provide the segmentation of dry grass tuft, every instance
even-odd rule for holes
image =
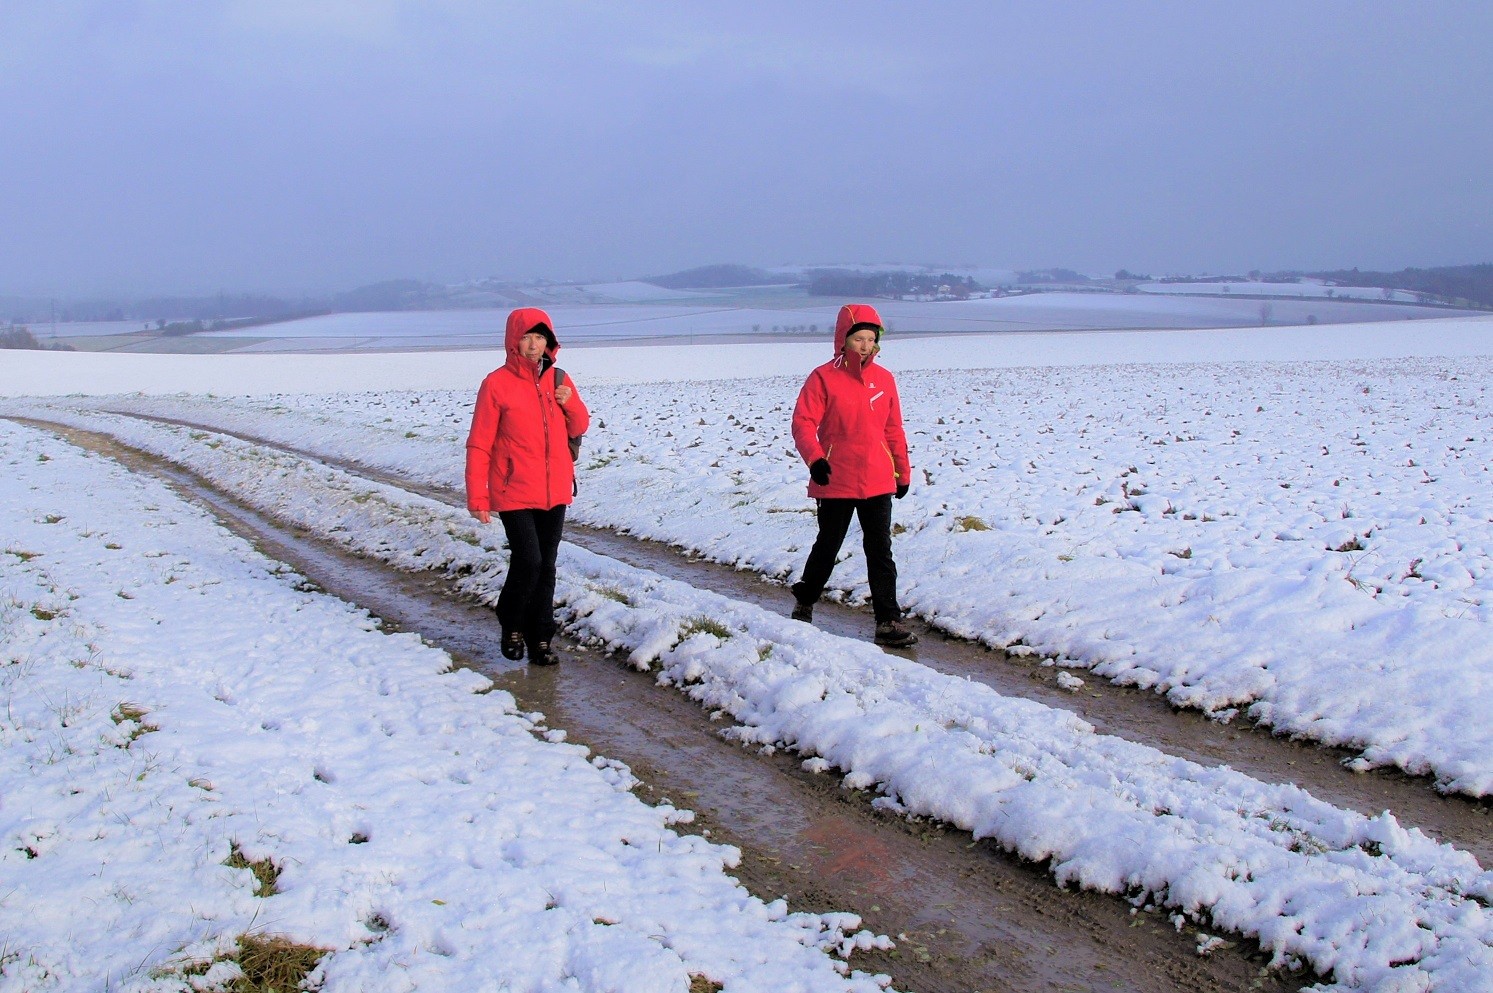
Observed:
[[[626,606],[631,606],[631,602],[626,593],[616,586],[593,584],[588,584],[590,589],[604,597]]]
[[[243,975],[228,986],[227,993],[299,993],[304,981],[327,951],[313,946],[298,944],[285,937],[269,935],[245,935],[239,938],[237,960]]]
[[[974,531],[990,531],[990,527],[981,517],[973,515],[968,515],[956,518],[955,523],[956,530],[965,532]]]
[[[278,878],[281,870],[269,859],[251,861],[246,857],[236,842],[231,844],[231,854],[224,864],[230,868],[250,870],[256,879],[255,896],[266,897],[278,893]]]
[[[688,619],[681,628],[680,637],[681,642],[691,637],[695,634],[703,632],[708,633],[722,641],[728,640],[732,635],[732,631],[724,625],[710,618],[702,616],[697,616]]]
[[[126,746],[145,734],[158,731],[158,727],[145,721],[148,711],[138,705],[127,702],[122,702],[111,712],[111,718],[116,725],[131,723],[136,725],[128,731]]]
[[[700,974],[691,974],[690,979],[689,993],[719,993],[724,987]]]

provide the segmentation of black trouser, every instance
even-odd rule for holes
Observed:
[[[560,505],[548,510],[502,511],[499,515],[505,530],[510,554],[508,570],[495,611],[503,629],[523,631],[526,642],[550,641],[555,631],[554,600],[557,554],[563,528],[566,506]]]
[[[800,581],[794,588],[796,599],[811,604],[817,601],[830,577],[853,515],[859,516],[873,608],[877,623],[901,619],[896,593],[897,571],[892,555],[891,538],[892,494],[862,499],[825,498],[817,501],[818,535],[811,550]]]

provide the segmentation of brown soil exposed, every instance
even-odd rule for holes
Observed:
[[[795,755],[758,753],[724,741],[704,710],[654,678],[572,644],[560,644],[563,663],[552,669],[530,669],[503,661],[497,649],[499,628],[490,610],[454,596],[441,576],[405,573],[352,555],[264,517],[197,479],[102,435],[31,422],[54,430],[74,443],[165,479],[225,524],[326,591],[368,609],[389,628],[416,632],[513,693],[522,709],[543,711],[550,726],[566,729],[568,739],[625,762],[643,782],[637,793],[649,802],[669,801],[698,815],[690,829],[742,850],[735,876],[763,900],[784,897],[793,910],[854,912],[873,931],[894,937],[896,949],[853,954],[852,967],[891,975],[895,989],[922,993],[986,991],[1281,991],[1296,988],[1305,978],[1270,972],[1258,950],[1239,942],[1199,957],[1196,928],[1176,929],[1163,913],[1134,909],[1122,899],[1057,888],[1043,865],[1030,864],[942,825],[881,814],[870,807],[870,795],[842,789],[836,776],[806,773]]]
[[[1472,853],[1483,866],[1493,865],[1493,799],[1438,794],[1430,778],[1411,776],[1393,768],[1358,774],[1344,766],[1356,753],[1275,735],[1268,726],[1252,725],[1242,718],[1225,725],[1194,711],[1175,708],[1157,693],[1117,685],[1076,669],[1085,684],[1076,692],[1059,687],[1057,668],[989,649],[963,639],[951,638],[926,625],[914,625],[923,640],[915,649],[897,653],[947,673],[985,683],[1003,694],[1023,697],[1078,714],[1102,732],[1145,744],[1208,766],[1225,765],[1265,782],[1294,783],[1327,802],[1371,816],[1390,810],[1402,824]],[[751,573],[695,558],[672,547],[604,529],[567,523],[566,539],[594,552],[787,615],[793,603],[786,587]],[[313,459],[456,506],[464,506],[462,495],[348,461],[326,458],[263,439],[227,431],[208,424],[160,418],[142,418],[224,433]],[[815,626],[843,636],[869,638],[873,623],[867,611],[823,601],[815,607]]]

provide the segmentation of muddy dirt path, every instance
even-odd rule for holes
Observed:
[[[1392,768],[1357,774],[1344,766],[1354,752],[1276,736],[1268,728],[1239,721],[1227,726],[1193,711],[1174,708],[1159,694],[1118,686],[1077,669],[1085,683],[1076,693],[1058,686],[1058,669],[948,636],[928,626],[914,623],[922,639],[916,649],[896,653],[940,671],[981,682],[1006,695],[1023,697],[1078,714],[1101,731],[1210,766],[1225,765],[1265,782],[1297,784],[1326,802],[1371,816],[1390,810],[1400,822],[1472,853],[1483,866],[1493,865],[1493,798],[1478,799],[1437,794],[1429,777],[1412,777]],[[689,556],[674,547],[567,521],[566,540],[599,554],[786,615],[793,605],[787,589],[762,577]],[[462,494],[348,460],[331,458],[212,425],[115,411],[129,416],[228,434],[259,445],[290,452],[455,506],[465,506]],[[815,626],[839,635],[868,639],[874,622],[867,611],[823,601],[815,607]]]
[[[573,741],[625,762],[643,782],[637,793],[650,803],[667,799],[698,814],[690,829],[743,851],[735,876],[763,900],[786,897],[792,909],[857,912],[869,929],[895,937],[897,949],[855,954],[853,966],[890,975],[897,990],[938,993],[1130,990],[1152,993],[1296,989],[1300,983],[1265,969],[1265,957],[1249,944],[1231,945],[1199,958],[1197,929],[1176,930],[1163,913],[1133,910],[1121,899],[1059,889],[1042,865],[1022,862],[966,834],[878,813],[865,796],[840,789],[836,778],[806,773],[792,755],[764,756],[721,739],[704,710],[650,676],[571,643],[557,643],[565,661],[554,669],[515,668],[498,654],[499,625],[489,609],[455,596],[441,576],[399,572],[269,520],[198,478],[100,434],[27,421],[139,471],[158,476],[271,557],[287,563],[324,591],[368,609],[390,630],[414,631],[514,694],[523,709],[541,711]]]

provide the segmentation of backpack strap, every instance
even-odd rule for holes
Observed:
[[[568,438],[568,448],[573,462],[578,460],[582,436]],[[565,372],[556,365],[553,369],[554,375],[554,385],[556,389],[565,384]],[[573,481],[573,492],[578,493],[578,478]]]

